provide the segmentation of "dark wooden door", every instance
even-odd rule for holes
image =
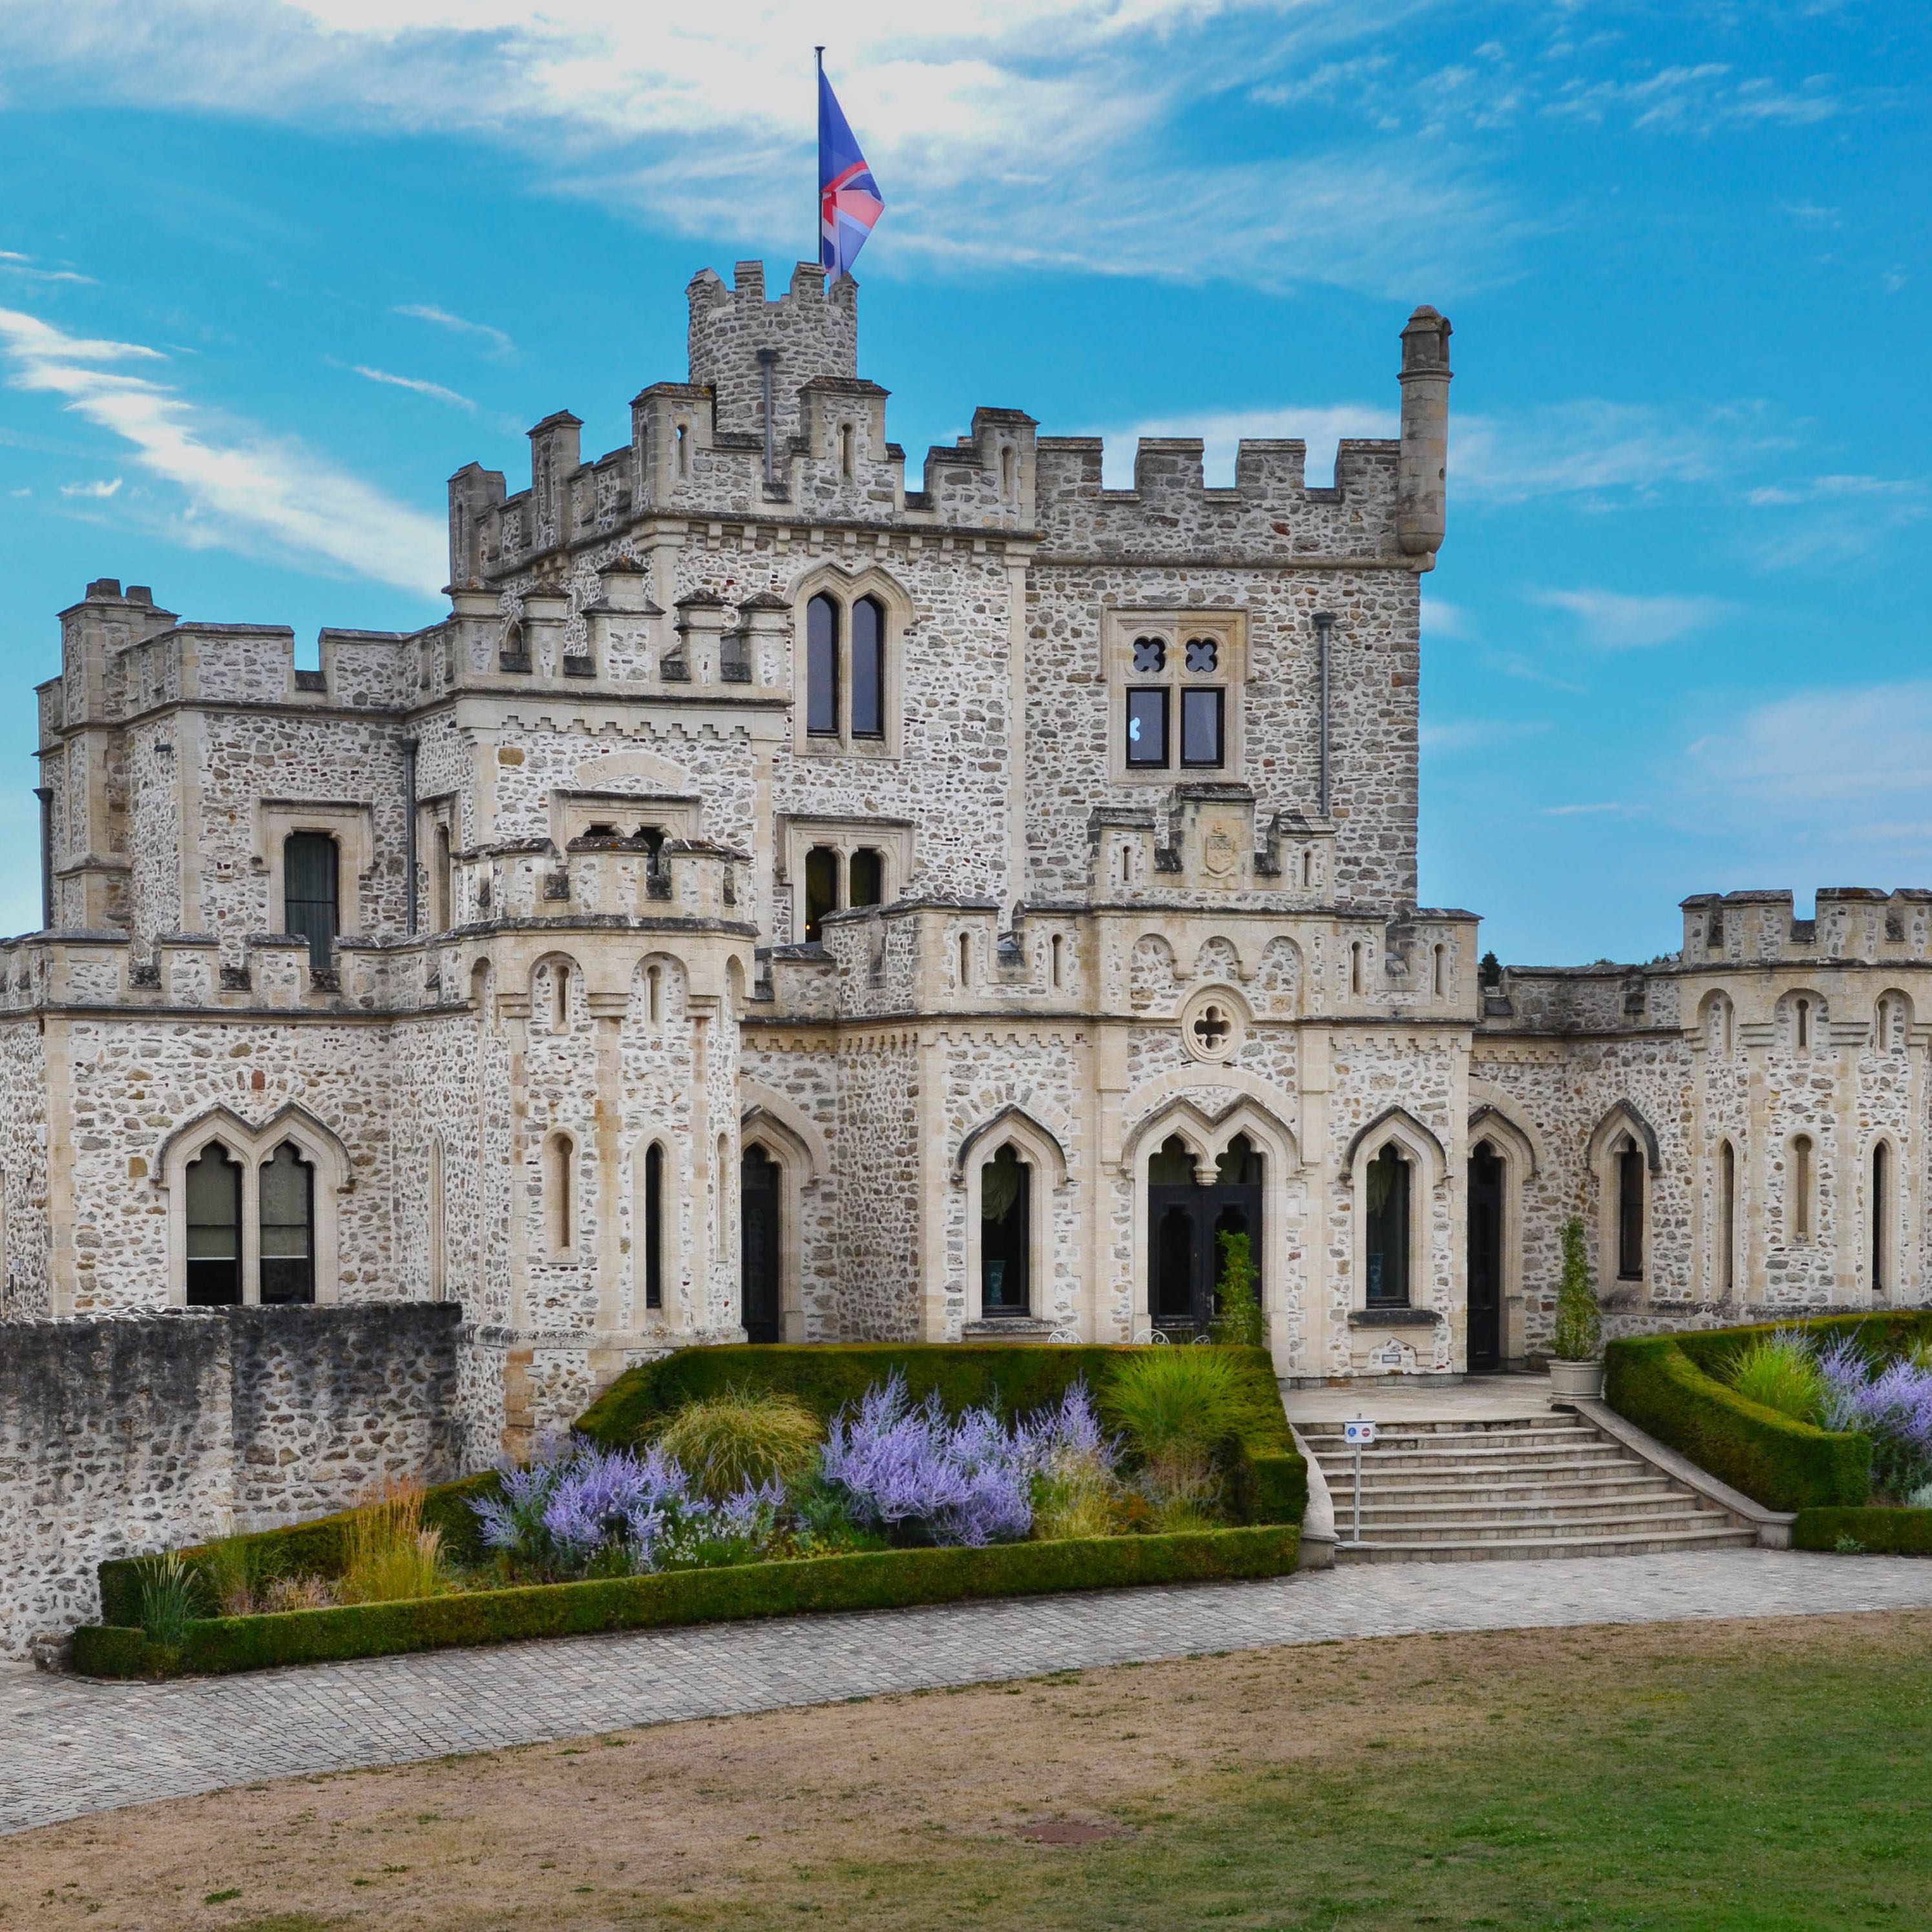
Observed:
[[[1493,1371],[1502,1366],[1502,1324],[1504,1166],[1501,1160],[1486,1143],[1473,1152],[1469,1162],[1467,1240],[1468,1366],[1472,1372]]]
[[[1262,1189],[1258,1185],[1220,1184],[1210,1186],[1156,1186],[1150,1188],[1150,1313],[1154,1325],[1164,1330],[1204,1332],[1216,1314],[1216,1286],[1222,1270],[1219,1237],[1222,1232],[1248,1234],[1258,1292],[1262,1252]]]
[[[749,1342],[774,1344],[780,1340],[780,1169],[761,1148],[746,1148],[741,1162],[742,1317]]]

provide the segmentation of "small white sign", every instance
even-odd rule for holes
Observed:
[[[1344,1421],[1345,1444],[1356,1448],[1364,1448],[1372,1445],[1376,1439],[1376,1424],[1372,1420],[1358,1419]]]

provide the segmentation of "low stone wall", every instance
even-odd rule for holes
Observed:
[[[23,1655],[37,1635],[64,1633],[99,1613],[95,1566],[103,1558],[146,1552],[238,1530],[263,1528],[344,1508],[383,1478],[448,1479],[465,1466],[458,1400],[461,1313],[456,1304],[402,1304],[344,1306],[185,1310],[90,1319],[0,1323],[0,1655]]]

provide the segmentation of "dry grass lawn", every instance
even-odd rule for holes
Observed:
[[[1890,1615],[1403,1639],[1289,1648],[627,1732],[394,1769],[314,1778],[131,1810],[0,1840],[0,1932],[364,1932],[790,1926],[807,1922],[866,1928],[1645,1927],[1770,1931],[1932,1925],[1932,1612]]]

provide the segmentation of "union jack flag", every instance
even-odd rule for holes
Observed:
[[[819,167],[821,259],[827,272],[827,287],[848,274],[883,209],[883,197],[822,68],[819,71]]]

